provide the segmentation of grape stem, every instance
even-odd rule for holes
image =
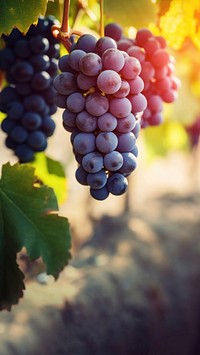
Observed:
[[[61,26],[54,25],[51,27],[52,35],[62,43],[68,51],[69,52],[71,47],[71,43],[69,39],[71,35],[83,36],[83,33],[79,31],[73,30],[70,31],[69,26],[69,14],[70,4],[70,0],[64,0],[63,14]]]

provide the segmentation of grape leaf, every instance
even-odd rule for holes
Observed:
[[[33,260],[42,257],[43,261],[46,265],[47,274],[50,274],[57,278],[60,272],[68,262],[70,255],[70,239],[69,224],[67,218],[59,216],[57,212],[58,208],[57,201],[53,190],[46,185],[38,186],[37,180],[34,174],[34,168],[30,166],[17,163],[12,166],[8,163],[2,166],[2,176],[0,182],[0,248],[0,308],[5,308],[4,304],[14,304],[21,295],[24,287],[23,280],[23,276],[16,263],[16,253],[25,247],[29,257]]]
[[[1,8],[0,15],[0,36],[2,33],[9,34],[13,27],[17,27],[22,33],[26,33],[28,29],[32,23],[37,23],[38,15],[44,15],[46,11],[47,5],[48,0],[39,0],[35,1],[29,0],[23,1],[25,0],[0,0],[0,7]]]
[[[2,207],[0,202],[0,310],[6,309],[9,310],[11,309],[11,305],[17,304],[19,299],[19,298],[23,296],[23,291],[25,287],[23,280],[24,276],[20,270],[16,262],[16,253],[20,250],[20,245],[16,245],[16,242],[12,243],[9,239],[9,235],[7,232],[6,224],[3,223]]]
[[[122,6],[122,0],[104,0],[104,11],[106,18],[111,19],[121,25],[127,27],[132,26],[138,28],[148,26],[150,22],[155,22],[156,16],[156,6],[149,0],[134,0],[124,1]]]
[[[42,153],[37,153],[34,160],[31,164],[37,170],[35,170],[37,175],[42,182],[52,188],[53,188],[55,194],[59,203],[61,203],[65,201],[67,196],[67,186],[64,168],[63,167],[60,163],[60,162],[54,160],[46,156],[46,154]]]

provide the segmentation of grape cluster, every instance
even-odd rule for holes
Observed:
[[[5,45],[0,52],[0,70],[5,71],[7,85],[0,94],[0,109],[6,116],[1,125],[2,130],[7,134],[5,143],[8,148],[12,149],[21,163],[32,161],[36,152],[40,152],[45,150],[47,146],[47,138],[52,135],[55,129],[55,123],[51,116],[56,112],[57,107],[54,103],[54,99],[55,91],[52,84],[52,80],[58,74],[58,59],[60,56],[60,46],[56,39],[51,35],[51,26],[57,23],[54,17],[51,16],[47,17],[39,17],[37,26],[31,25],[25,36],[17,29],[13,29],[9,36],[2,35]]]
[[[166,48],[166,40],[161,36],[154,36],[150,30],[143,28],[138,30],[134,39],[127,38],[123,36],[122,28],[118,24],[110,23],[105,28],[105,35],[110,37],[116,40],[118,49],[122,50],[129,54],[129,56],[137,58],[141,65],[141,71],[140,76],[144,82],[144,87],[141,93],[147,98],[147,106],[142,115],[141,122],[141,127],[144,128],[150,125],[150,126],[159,125],[163,120],[162,112],[163,110],[163,103],[172,103],[177,99],[178,93],[178,89],[180,86],[180,81],[175,73],[175,58],[169,54]]]
[[[124,194],[128,187],[127,177],[135,170],[137,164],[136,159],[138,153],[136,142],[140,128],[138,114],[145,110],[147,103],[145,96],[141,92],[145,86],[140,76],[141,65],[138,59],[130,56],[125,52],[117,49],[116,41],[107,36],[97,39],[88,33],[80,37],[72,46],[70,52],[59,59],[59,68],[61,73],[56,76],[53,82],[56,92],[55,101],[57,106],[64,109],[62,116],[64,128],[71,133],[71,141],[75,157],[78,163],[78,167],[75,174],[77,180],[80,184],[89,186],[91,196],[99,201],[107,198],[109,194],[118,195]]]

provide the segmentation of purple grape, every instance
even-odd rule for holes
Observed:
[[[94,53],[88,53],[80,59],[79,62],[80,71],[86,75],[89,76],[93,76],[97,75],[101,72],[102,68],[102,63],[101,58],[98,54]]]
[[[83,155],[94,151],[96,147],[95,140],[95,136],[93,133],[89,133],[81,132],[76,135],[73,141],[73,145],[76,152]]]
[[[100,91],[101,91],[106,94],[113,94],[119,90],[121,86],[121,78],[118,73],[112,70],[103,70],[98,76],[97,81],[97,85]]]
[[[116,171],[118,170],[122,167],[123,163],[123,158],[122,154],[117,151],[112,151],[112,152],[105,154],[104,159],[104,165],[106,170],[111,171]]]
[[[82,166],[87,172],[91,173],[95,173],[101,170],[102,170],[103,166],[103,158],[102,154],[96,151],[89,153],[83,156],[82,162]]]
[[[96,130],[97,126],[97,117],[89,114],[87,111],[82,111],[77,115],[76,120],[76,126],[83,132],[93,132]]]
[[[116,148],[118,144],[118,139],[116,135],[112,132],[101,132],[97,135],[96,140],[96,146],[99,151],[103,153],[108,153],[116,149]]]
[[[107,185],[108,191],[114,195],[120,195],[124,194],[127,190],[128,186],[128,182],[125,176],[124,176],[120,173],[114,173],[108,178]]]
[[[104,114],[108,111],[109,106],[109,102],[107,97],[102,95],[99,93],[89,94],[86,100],[86,110],[92,115],[96,116],[100,116]]]
[[[89,186],[93,189],[97,190],[101,189],[106,185],[107,181],[107,176],[105,171],[103,170],[101,170],[95,173],[88,173],[87,178],[87,182]]]

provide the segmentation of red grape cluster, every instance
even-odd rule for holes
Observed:
[[[146,98],[141,92],[145,86],[140,76],[141,65],[138,59],[117,48],[116,40],[106,36],[98,39],[89,34],[84,34],[72,46],[70,52],[59,59],[59,68],[61,73],[56,76],[53,83],[57,93],[55,99],[57,106],[64,109],[62,117],[64,128],[71,133],[71,140],[75,157],[79,165],[76,171],[76,178],[79,183],[89,186],[91,195],[98,200],[105,200],[109,194],[120,195],[126,191],[128,186],[127,176],[131,174],[136,168],[137,147],[136,142],[140,128],[137,114],[143,112],[147,105]]]
[[[1,124],[1,128],[7,135],[5,142],[6,146],[14,151],[20,162],[23,163],[33,160],[36,152],[44,151],[47,146],[47,138],[52,135],[55,129],[55,125],[54,121],[50,116],[56,112],[57,107],[54,103],[54,99],[55,91],[52,85],[52,81],[58,72],[57,62],[60,55],[60,46],[58,42],[51,34],[51,26],[57,22],[54,17],[40,17],[37,26],[32,25],[24,36],[16,27],[8,36],[3,35],[4,47],[0,52],[0,70],[5,71],[7,84],[0,94],[0,110],[7,115]]]
[[[147,98],[147,106],[142,115],[141,122],[141,127],[144,128],[149,125],[151,126],[158,125],[163,121],[162,110],[163,112],[163,102],[167,103],[171,103],[176,100],[178,95],[177,91],[180,86],[180,81],[175,73],[175,58],[167,52],[165,39],[161,36],[154,36],[150,30],[143,28],[138,30],[134,39],[123,37],[122,29],[118,24],[110,23],[105,28],[105,35],[110,37],[116,40],[118,49],[122,50],[129,54],[129,56],[137,58],[141,65],[141,71],[140,76],[144,82],[144,87],[141,93]]]

